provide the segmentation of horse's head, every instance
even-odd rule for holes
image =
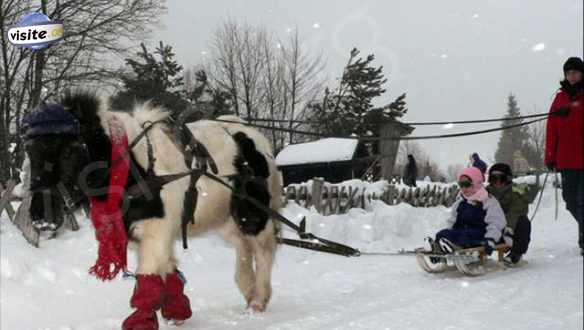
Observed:
[[[63,214],[62,208],[65,198],[70,198],[76,202],[83,201],[83,195],[84,182],[80,182],[81,175],[90,163],[90,155],[87,146],[87,140],[94,129],[99,127],[99,118],[96,111],[98,104],[96,99],[86,95],[68,95],[58,104],[44,104],[24,118],[25,132],[25,149],[30,161],[30,190],[32,197],[30,212],[34,223],[41,228],[47,226],[55,228],[62,224]]]

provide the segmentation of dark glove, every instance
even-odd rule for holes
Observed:
[[[570,108],[565,106],[564,107],[560,107],[558,110],[553,113],[555,116],[562,117],[568,117],[570,113]]]
[[[496,242],[491,238],[487,238],[484,243],[484,250],[486,254],[490,256],[493,252],[496,246]]]
[[[546,164],[547,169],[551,172],[555,172],[555,165],[556,167],[555,163],[550,163]]]

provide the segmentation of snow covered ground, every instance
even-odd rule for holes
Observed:
[[[544,329],[579,330],[583,328],[583,259],[578,253],[576,224],[561,202],[558,221],[554,220],[554,192],[549,184],[533,224],[532,244],[526,258],[527,264],[518,269],[496,271],[477,278],[465,277],[456,272],[434,275],[421,272],[412,256],[367,256],[348,258],[285,247],[279,249],[273,276],[274,295],[267,311],[262,314],[246,313],[244,302],[233,281],[234,251],[214,234],[191,240],[187,251],[182,251],[177,243],[182,269],[188,278],[187,293],[191,299],[194,315],[181,329],[282,329]],[[89,221],[84,221],[79,232],[66,232],[60,238],[42,243],[41,250],[30,247],[4,215],[0,221],[0,326],[2,330],[100,330],[119,329],[122,321],[131,311],[128,303],[134,283],[133,279],[118,279],[108,283],[103,283],[88,275],[87,270],[96,258],[96,245]],[[424,237],[433,233],[442,226],[448,210],[443,207],[419,209],[406,205],[390,207],[375,202],[368,210],[352,210],[346,215],[324,217],[290,203],[284,214],[297,221],[307,215],[309,229],[318,235],[352,245],[366,252],[395,252],[398,248],[410,249],[421,245]],[[174,328],[161,323],[161,330]]]

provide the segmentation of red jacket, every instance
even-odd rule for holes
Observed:
[[[547,123],[545,156],[545,165],[554,164],[557,170],[570,169],[584,170],[584,91],[580,90],[572,99],[567,92],[561,89],[556,95],[550,109],[550,114],[555,112],[564,107],[569,109],[568,115],[563,117],[553,115],[549,116]]]

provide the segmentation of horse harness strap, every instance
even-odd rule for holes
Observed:
[[[147,131],[151,129],[154,124],[154,123],[149,121],[142,124],[143,132],[145,132],[144,137],[146,141],[147,149],[148,165],[146,172],[147,177],[150,177],[154,175],[154,164],[156,160],[154,157],[152,144],[149,137],[147,133]]]
[[[183,207],[181,215],[181,232],[183,248],[188,249],[187,236],[187,228],[189,223],[194,224],[195,220],[194,215],[198,198],[198,192],[196,188],[196,183],[201,176],[200,171],[206,171],[207,165],[207,160],[211,159],[206,149],[199,147],[200,143],[198,143],[192,133],[184,123],[176,123],[170,118],[171,125],[170,125],[173,137],[175,137],[170,139],[177,142],[182,146],[178,149],[183,150],[185,165],[190,171],[188,188],[185,192],[183,202]],[[193,159],[197,159],[196,166],[197,171],[192,171]],[[211,160],[212,164],[215,165],[213,161]],[[195,155],[200,156],[195,158]]]
[[[184,249],[188,248],[187,237],[187,227],[189,223],[194,223],[194,213],[198,196],[196,188],[196,183],[200,175],[192,174],[190,176],[189,185],[184,195],[182,212],[181,217],[181,230],[183,245]],[[173,134],[170,141],[178,141],[178,146],[184,156],[185,164],[188,169],[192,169],[193,154],[194,148],[188,143],[195,138],[191,135],[189,138],[185,132],[189,129],[184,125],[177,129],[172,121],[169,126]],[[168,182],[153,182],[153,179],[158,178],[155,174],[153,169],[155,160],[151,141],[147,134],[144,134],[147,146],[148,166],[146,177],[146,185],[149,187],[157,186],[161,187]],[[147,132],[155,124],[151,122],[146,122],[142,124],[143,132]],[[193,144],[197,143],[193,141]]]
[[[183,248],[188,248],[187,237],[187,227],[189,223],[195,224],[194,214],[198,195],[196,187],[196,183],[201,176],[200,172],[205,172],[208,165],[214,173],[218,172],[216,164],[204,146],[198,142],[192,133],[184,123],[176,121],[169,117],[162,120],[151,122],[146,122],[142,124],[143,131],[136,137],[128,149],[136,145],[141,138],[145,137],[147,146],[148,162],[148,167],[145,182],[148,187],[155,187],[159,188],[166,184],[184,177],[182,176],[168,178],[156,176],[154,172],[154,166],[155,160],[152,145],[147,133],[156,123],[165,123],[170,129],[169,137],[183,154],[186,167],[189,169],[189,184],[184,196],[183,203],[183,210],[181,216],[181,230],[182,234]],[[196,171],[192,171],[193,160],[196,160]]]
[[[301,240],[278,238],[278,243],[324,252],[346,256],[360,256],[360,251],[345,245],[327,240],[305,231],[305,220],[303,219],[299,226],[277,212],[266,206],[252,196],[249,195],[245,189],[236,190],[217,176],[218,170],[216,165],[205,147],[199,143],[185,124],[176,122],[171,118],[153,122],[146,122],[143,126],[144,130],[134,140],[129,146],[128,150],[135,146],[142,137],[146,136],[148,149],[149,171],[147,176],[144,180],[148,187],[160,188],[166,184],[180,179],[186,176],[190,177],[189,186],[185,194],[181,219],[181,225],[183,248],[188,248],[187,239],[187,227],[189,223],[195,223],[194,214],[197,198],[196,182],[203,175],[231,190],[236,197],[246,200],[296,232]],[[153,166],[155,159],[153,155],[152,146],[146,133],[156,124],[161,122],[169,123],[172,133],[171,140],[180,143],[185,159],[185,164],[188,168],[187,172],[158,176],[153,173]],[[250,172],[245,175],[235,174],[225,176],[229,181],[237,177],[246,182],[252,181],[256,179],[250,166]],[[193,158],[197,160],[195,168],[192,167]],[[131,190],[129,194],[133,192],[137,194],[141,192]],[[213,174],[206,170],[210,167]]]
[[[361,252],[358,250],[345,245],[324,239],[305,231],[305,222],[304,218],[298,226],[279,213],[264,205],[260,201],[249,195],[244,191],[237,191],[219,177],[213,174],[198,168],[195,168],[181,173],[158,176],[148,181],[148,186],[155,187],[161,187],[168,183],[178,180],[186,176],[193,176],[197,179],[203,175],[225,187],[231,190],[236,197],[247,200],[255,206],[268,214],[274,219],[284,224],[296,232],[301,240],[297,240],[284,238],[278,238],[278,243],[290,245],[292,246],[345,256],[360,256]],[[232,179],[238,176],[238,173],[224,177],[228,179]],[[186,241],[185,238],[186,230],[183,233],[183,245]]]
[[[284,244],[302,248],[346,256],[360,256],[361,254],[359,250],[350,247],[342,244],[324,239],[305,231],[305,218],[301,221],[300,225],[297,225],[279,213],[264,205],[260,201],[249,195],[244,191],[237,191],[218,177],[217,176],[207,172],[202,172],[201,175],[204,175],[214,181],[230,189],[235,196],[248,201],[258,208],[269,214],[274,219],[279,221],[295,231],[302,240],[298,240],[279,238],[277,242]],[[231,175],[227,178],[232,178],[238,175]]]

